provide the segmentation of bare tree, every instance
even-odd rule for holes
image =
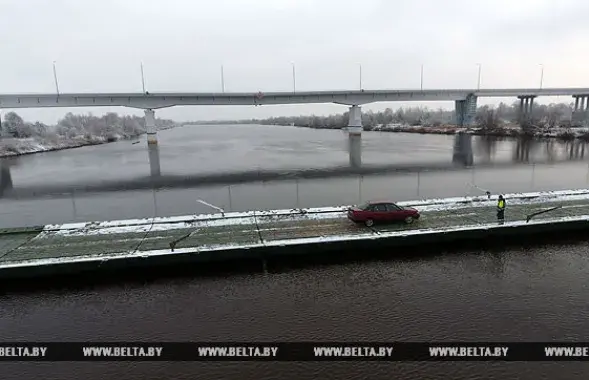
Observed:
[[[394,109],[388,108],[381,112],[364,111],[362,117],[364,126],[368,128],[383,124],[398,123],[413,125],[420,125],[435,126],[452,123],[454,118],[454,111],[441,109],[433,110],[420,106]],[[263,119],[236,120],[230,121],[210,121],[190,122],[199,124],[206,123],[226,124],[231,123],[256,123],[274,125],[312,126],[316,128],[339,128],[346,127],[348,123],[347,113],[326,116],[288,116]],[[490,107],[485,105],[478,107],[475,119],[476,124],[487,129],[494,129],[505,123],[518,123],[520,103],[516,101],[511,104],[501,103],[494,110]],[[546,126],[556,126],[568,123],[572,110],[572,104],[560,103],[548,105],[535,104],[532,112],[533,122],[524,124],[522,130],[526,133],[531,130],[533,125]]]
[[[487,108],[478,113],[476,117],[476,124],[484,130],[489,131],[496,129],[499,125],[499,119],[497,113],[493,109]]]
[[[2,132],[3,136],[18,138],[35,137],[46,137],[50,132],[64,139],[83,138],[97,140],[107,140],[109,141],[137,136],[144,133],[144,122],[143,118],[132,116],[120,116],[115,113],[108,113],[104,116],[82,115],[76,115],[72,113],[68,113],[53,126],[48,126],[39,122],[33,123],[25,122],[16,112],[9,112],[4,115],[4,120],[2,124]],[[162,128],[176,125],[172,120],[156,119],[156,126]]]

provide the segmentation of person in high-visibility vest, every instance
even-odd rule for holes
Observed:
[[[497,217],[500,222],[503,222],[505,216],[504,216],[506,204],[504,197],[501,195],[499,195],[499,197],[497,205]]]

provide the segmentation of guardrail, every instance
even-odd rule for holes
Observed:
[[[333,218],[342,217],[346,211],[351,205],[342,205],[338,206],[295,209],[282,209],[262,211],[256,211],[185,215],[181,216],[118,220],[111,221],[80,223],[52,224],[40,227],[13,229],[21,232],[44,231],[86,230],[97,229],[135,227],[144,225],[163,224],[188,224],[196,222],[219,222],[219,225],[228,225],[235,224],[237,220],[245,220],[239,224],[250,224],[257,223],[256,218],[270,217],[288,217],[316,219],[321,218]],[[399,206],[415,207],[421,211],[458,210],[462,208],[479,207],[487,207],[495,205],[498,195],[484,196],[474,196],[439,198],[398,202]],[[549,202],[589,200],[589,189],[580,189],[578,190],[569,190],[502,194],[508,200],[510,205],[535,205]],[[561,208],[561,205],[549,209],[536,212],[527,216],[527,223],[535,216]],[[177,242],[188,237],[186,236],[177,240]]]

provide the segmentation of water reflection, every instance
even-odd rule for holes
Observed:
[[[349,133],[348,142],[349,157],[349,161],[350,167],[355,168],[360,168],[362,165],[362,139],[361,134]]]
[[[19,156],[14,157],[8,157],[0,159],[0,196],[9,194],[13,189],[13,185],[12,176],[10,168],[19,164]]]
[[[455,135],[453,152],[452,161],[453,163],[465,166],[472,166],[474,162],[473,157],[472,141],[473,137],[471,134],[461,133]]]
[[[492,162],[495,156],[497,149],[498,142],[503,140],[505,140],[494,136],[479,136],[481,137],[476,137],[475,150],[480,159],[481,162],[488,163]]]
[[[475,136],[474,151],[477,157],[477,164],[490,163],[496,160],[496,156],[499,151],[506,151],[510,152],[512,162],[517,163],[552,162],[584,159],[587,142],[578,140],[568,141],[562,141],[554,139],[537,139],[529,137],[511,138],[506,137],[484,136]],[[464,138],[457,135],[455,141],[453,155],[453,163],[468,161],[463,157],[468,150]]]
[[[546,156],[548,160],[548,161],[552,161],[556,160],[558,156],[556,147],[557,145],[554,140],[549,140],[545,143],[544,147]]]
[[[176,166],[188,166],[193,163],[187,162],[191,156],[185,154],[175,162],[166,160],[173,173],[162,173],[159,145],[147,145],[147,156],[150,172],[146,173],[145,147],[141,147],[137,168],[124,178],[110,179],[97,176],[91,180],[80,179],[65,183],[59,178],[53,183],[51,176],[44,176],[40,183],[29,185],[21,182],[23,170],[11,173],[11,169],[22,157],[0,159],[0,198],[30,198],[79,192],[100,192],[138,190],[158,188],[193,188],[207,185],[289,180],[296,178],[318,179],[339,178],[357,174],[370,175],[393,173],[400,175],[423,172],[444,171],[460,171],[468,167],[506,169],[514,166],[532,163],[536,165],[561,163],[584,159],[586,142],[578,141],[563,141],[551,139],[510,138],[459,134],[441,139],[437,136],[411,135],[412,143],[406,135],[387,134],[393,137],[392,141],[399,141],[407,155],[428,155],[428,149],[419,148],[427,145],[414,140],[423,139],[442,152],[430,161],[425,161],[420,157],[408,162],[381,159],[380,164],[364,165],[362,154],[382,154],[388,152],[389,144],[373,145],[374,135],[362,135],[345,131],[347,135],[339,137],[341,142],[347,141],[349,164],[318,167],[312,163],[302,169],[267,169],[260,167],[253,169],[216,172],[200,172],[178,175],[173,172]],[[48,156],[22,156],[25,169]],[[83,151],[77,149],[70,159],[65,152],[60,155],[70,167]],[[45,173],[54,167],[47,165],[42,171],[37,170],[34,178],[40,178],[39,173]],[[453,147],[449,146],[447,138],[453,139]],[[123,159],[127,157],[127,152],[122,152]],[[363,152],[363,143],[369,147]],[[333,152],[325,151],[326,156]],[[121,162],[124,167],[126,159]]]
[[[539,141],[531,138],[523,137],[516,140],[516,143],[513,152],[513,162],[529,162],[530,152],[536,152],[540,146]]]
[[[156,144],[148,144],[148,153],[150,169],[150,174],[152,178],[157,178],[161,176],[160,157],[159,150],[159,146]]]
[[[580,141],[570,142],[569,157],[571,159],[580,158],[584,158],[586,144]]]
[[[484,136],[475,136],[464,133],[457,133],[454,138],[452,153],[452,164],[467,167],[475,165],[474,155],[478,156],[475,164],[490,164],[497,160],[497,153],[501,150],[511,152],[511,162],[516,163],[551,162],[573,160],[579,160],[584,158],[587,143],[579,140],[567,141],[552,139],[537,139],[529,137],[512,138],[508,137]],[[362,135],[349,133],[348,138],[349,166],[353,168],[362,168]]]

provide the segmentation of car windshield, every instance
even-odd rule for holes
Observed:
[[[363,204],[362,204],[358,206],[357,207],[361,210],[365,210],[370,206],[372,205],[368,202]]]

